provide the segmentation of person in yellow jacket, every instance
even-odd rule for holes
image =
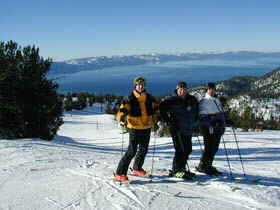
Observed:
[[[142,77],[138,77],[133,80],[134,85],[134,89],[132,93],[123,101],[117,114],[117,119],[122,126],[126,126],[128,130],[129,134],[129,145],[127,151],[121,159],[118,165],[115,176],[115,180],[122,182],[128,181],[127,172],[128,172],[129,164],[135,156],[132,174],[140,176],[146,176],[146,171],[141,167],[143,166],[145,157],[148,151],[148,147],[150,139],[151,129],[154,125],[157,117],[158,111],[158,105],[155,99],[150,94],[145,91],[145,79]]]

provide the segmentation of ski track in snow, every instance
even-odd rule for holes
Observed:
[[[116,190],[117,192],[122,194],[128,198],[132,201],[138,204],[143,208],[145,208],[145,207],[142,202],[138,199],[131,189],[134,187],[128,186],[131,184],[127,184],[123,183],[123,184],[115,182],[117,183],[114,183],[113,180],[113,176],[110,182],[109,180],[99,177],[98,177],[93,174],[91,174],[87,172],[83,172],[79,171],[79,172],[72,170],[68,170],[72,173],[77,175],[84,176],[88,178],[93,180],[95,182],[102,182],[110,188],[112,188]],[[113,205],[117,206],[119,205],[115,204]]]
[[[225,176],[213,178],[197,173],[197,180],[181,182],[155,176],[153,180],[141,177],[129,176],[130,180],[136,180],[133,184],[120,184],[113,181],[112,173],[116,168],[121,156],[122,139],[123,137],[125,150],[128,142],[128,134],[121,134],[111,116],[100,114],[81,114],[77,112],[73,112],[64,116],[65,122],[56,138],[51,142],[38,139],[29,139],[9,141],[0,139],[0,209],[49,209],[53,210],[60,209],[72,210],[103,209],[135,210],[144,209],[158,210],[173,209],[234,209],[275,210],[280,208],[280,152],[279,131],[265,131],[261,133],[252,132],[244,133],[237,131],[238,138],[246,172],[245,180],[235,182],[229,179],[227,162],[224,153],[224,149],[222,143],[216,156],[215,165],[224,172]],[[166,169],[171,168],[174,149],[170,138],[157,138],[154,167],[158,169]],[[235,142],[229,129],[224,136],[229,151],[231,167],[235,177],[242,177],[243,174]],[[193,137],[193,149],[189,163],[191,169],[198,164],[201,153],[197,138]],[[151,147],[146,159],[144,167],[148,169],[151,168],[152,155],[155,138],[151,137]],[[259,182],[254,183],[246,180],[246,179],[262,178]]]

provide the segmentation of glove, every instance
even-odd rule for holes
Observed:
[[[155,123],[152,129],[153,132],[156,132],[159,128],[159,127],[157,123]]]
[[[175,124],[174,118],[172,114],[173,113],[168,112],[167,113],[162,115],[162,120],[166,125],[170,127],[170,126],[174,126]]]
[[[157,134],[162,137],[163,135],[164,137],[164,130],[168,127],[166,123],[166,122],[159,121],[157,124],[158,127]]]
[[[122,121],[120,121],[119,124],[122,128],[126,128],[126,123]]]

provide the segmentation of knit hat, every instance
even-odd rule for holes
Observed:
[[[133,83],[136,87],[137,84],[144,83],[145,85],[145,78],[141,77],[136,77],[137,78],[134,78]]]
[[[186,82],[182,81],[181,81],[177,83],[176,90],[180,88],[187,88],[187,86]]]
[[[216,87],[215,83],[214,83],[211,82],[207,84],[207,89],[214,89],[215,91]]]

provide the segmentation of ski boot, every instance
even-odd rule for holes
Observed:
[[[205,162],[200,162],[199,166],[196,167],[196,170],[199,172],[204,173],[211,176],[216,175],[215,171],[213,170],[212,166],[211,166]]]
[[[215,176],[218,176],[224,174],[222,172],[218,171],[216,167],[212,166],[210,167],[211,169],[209,170],[212,170]]]
[[[128,175],[115,175],[114,180],[114,181],[121,182],[129,182],[129,180],[127,176]]]
[[[172,177],[179,178],[186,180],[190,180],[194,177],[191,175],[189,175],[191,174],[185,171],[180,171],[178,172],[173,173]]]
[[[185,173],[189,176],[193,178],[197,175],[196,174],[190,171],[185,171]]]
[[[131,170],[131,174],[137,176],[148,176],[148,174],[145,170],[141,169],[143,170]]]

